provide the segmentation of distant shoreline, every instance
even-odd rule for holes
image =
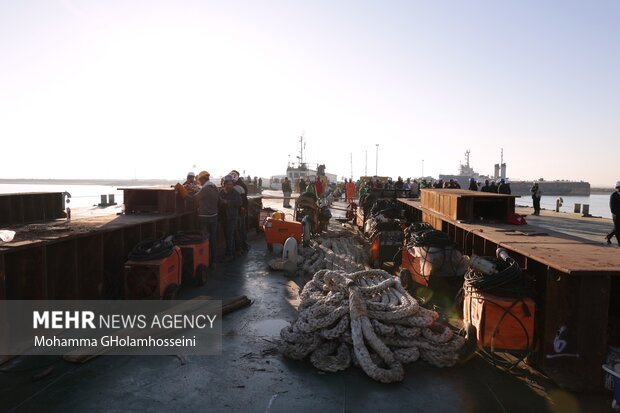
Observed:
[[[616,190],[613,188],[606,188],[596,187],[592,187],[590,191],[592,195],[593,194],[610,194]]]

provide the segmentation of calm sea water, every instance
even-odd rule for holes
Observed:
[[[41,185],[25,184],[0,184],[0,193],[38,192],[69,192],[71,195],[71,201],[68,206],[73,207],[89,207],[101,203],[100,195],[104,194],[106,195],[111,194],[115,194],[115,202],[119,205],[123,203],[123,191],[118,191],[116,187],[109,186],[87,185],[65,185],[45,184]]]
[[[590,214],[594,216],[600,216],[608,218],[611,218],[611,214],[609,208],[609,200],[611,193],[609,194],[592,194],[589,196],[562,196],[563,200],[563,205],[559,210],[563,212],[573,212],[575,203],[586,204],[590,204]],[[557,196],[544,196],[544,193],[541,199],[541,208],[555,210],[555,205]],[[531,196],[524,196],[516,199],[516,205],[522,205],[533,206],[533,204]]]

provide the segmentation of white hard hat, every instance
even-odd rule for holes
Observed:
[[[620,187],[620,181],[617,181],[615,186],[616,188]]]
[[[187,175],[188,177],[190,176],[195,177],[195,173],[190,171],[190,173],[189,171]]]

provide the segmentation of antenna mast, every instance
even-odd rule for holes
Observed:
[[[304,145],[305,147],[304,141],[304,137],[305,131],[301,133],[300,140],[300,158],[299,156],[300,162],[300,166],[301,168],[304,163],[303,155]]]
[[[352,151],[350,154],[350,179],[354,178],[353,177],[353,164]]]

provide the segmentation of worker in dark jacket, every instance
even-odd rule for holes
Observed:
[[[235,238],[239,214],[239,210],[242,204],[242,200],[238,191],[234,189],[234,177],[228,174],[224,179],[224,186],[220,191],[220,201],[224,215],[224,229],[226,240],[226,255],[223,261],[230,261],[234,259],[236,253],[235,246]]]
[[[203,171],[198,174],[197,179],[202,187],[196,195],[189,195],[198,202],[198,214],[201,230],[204,236],[207,236],[209,240],[209,267],[215,267],[215,262],[217,239],[218,213],[219,195],[216,185],[210,181],[210,175],[207,171]]]
[[[511,193],[510,185],[509,184],[505,179],[501,179],[500,182],[500,183],[497,188],[497,193],[502,194],[506,194],[510,195]]]
[[[491,192],[491,190],[490,183],[488,179],[486,179],[484,185],[481,187],[480,192]]]
[[[478,186],[474,178],[470,178],[469,187],[468,189],[472,191],[478,191]]]
[[[533,215],[540,215],[540,211],[541,191],[539,186],[537,182],[534,182],[534,183],[530,190],[533,202],[533,205],[534,211]]]
[[[292,192],[292,188],[290,180],[286,177],[285,177],[283,182],[282,183],[281,188],[283,192],[283,207],[287,208],[291,208],[290,201],[291,196]]]
[[[613,231],[609,233],[606,237],[608,244],[611,244],[611,239],[614,235],[620,247],[620,180],[616,184],[616,191],[611,194],[610,199],[610,208],[614,225]]]
[[[249,245],[247,242],[247,220],[249,208],[248,193],[248,189],[246,184],[243,179],[236,170],[232,170],[229,174],[233,177],[234,189],[240,194],[242,203],[239,209],[239,214],[237,222],[236,237],[236,244],[235,242],[236,249],[239,253],[243,253],[249,251]]]

